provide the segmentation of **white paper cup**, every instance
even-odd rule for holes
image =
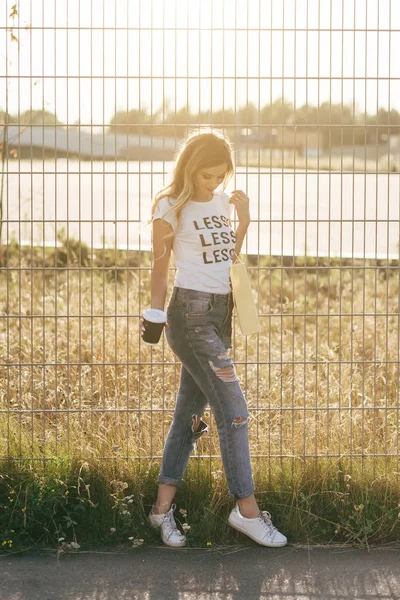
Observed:
[[[159,341],[164,327],[167,320],[167,313],[163,311],[156,309],[151,308],[144,311],[143,315],[143,321],[144,331],[142,335],[142,338],[145,343],[152,345],[156,345]]]

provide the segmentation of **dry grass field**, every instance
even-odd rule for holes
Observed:
[[[64,258],[61,251],[55,254],[15,250],[0,278],[0,352],[1,356],[0,379],[1,425],[0,456],[56,456],[60,453],[82,457],[111,457],[117,452],[126,457],[159,457],[172,414],[180,369],[165,341],[153,349],[140,342],[138,326],[140,310],[149,305],[149,256],[119,256],[119,265],[110,265],[112,255],[83,257],[69,249],[68,265],[52,268]],[[245,338],[235,324],[233,356],[251,411],[250,437],[253,456],[277,458],[331,457],[350,456],[363,459],[376,455],[398,457],[399,353],[399,270],[396,265],[374,266],[367,262],[322,261],[298,259],[296,263],[265,258],[261,260],[251,257],[248,263],[262,323],[262,334]],[[198,450],[204,457],[219,454],[215,430],[200,442]]]

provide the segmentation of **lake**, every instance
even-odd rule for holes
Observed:
[[[239,167],[227,190],[242,189],[247,192],[251,200],[251,224],[244,249],[245,253],[268,255],[331,256],[399,259],[400,221],[400,174],[393,174],[305,172],[264,168]],[[20,243],[54,245],[61,231],[93,247],[114,247],[146,250],[150,248],[151,228],[145,221],[149,218],[153,195],[162,187],[165,174],[173,167],[169,162],[111,162],[58,159],[54,160],[9,160],[4,187],[4,211],[3,242],[16,238]]]

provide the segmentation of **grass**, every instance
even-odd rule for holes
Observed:
[[[73,240],[63,240],[59,248],[23,248],[15,244],[2,249],[0,256],[0,464],[0,546],[4,552],[31,545],[50,545],[62,552],[91,545],[125,543],[134,548],[142,543],[158,543],[157,535],[149,529],[144,518],[154,498],[161,453],[172,415],[179,379],[179,365],[165,342],[154,349],[139,343],[139,313],[149,305],[150,255],[136,252],[93,251]],[[400,529],[399,438],[399,266],[397,262],[278,257],[248,257],[249,272],[258,301],[263,334],[245,339],[235,323],[233,356],[252,416],[249,431],[258,499],[291,542],[387,543],[398,539]],[[222,475],[216,428],[210,414],[211,432],[200,440],[177,500],[180,520],[189,524],[189,544],[199,546],[243,543],[243,537],[229,529],[225,521],[232,504]]]

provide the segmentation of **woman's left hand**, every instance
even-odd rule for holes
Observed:
[[[241,190],[234,190],[231,194],[229,201],[229,203],[235,206],[239,222],[239,224],[246,226],[250,224],[249,197]]]

